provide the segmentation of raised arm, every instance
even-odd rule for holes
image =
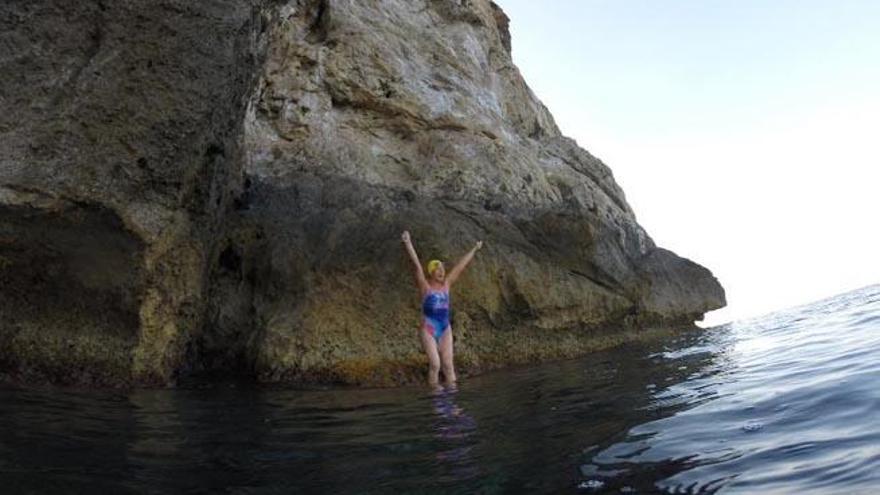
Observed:
[[[428,286],[421,263],[413,246],[411,240],[410,235],[408,231],[403,231],[401,238],[404,244],[406,250],[413,264],[414,273],[418,287],[423,292],[427,290]]]
[[[482,248],[482,241],[478,241],[474,247],[465,255],[461,258],[447,275],[446,278],[447,283],[451,286],[457,279],[471,261],[478,250]]]

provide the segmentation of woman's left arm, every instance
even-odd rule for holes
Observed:
[[[483,242],[479,240],[474,247],[464,256],[460,259],[448,274],[446,278],[447,282],[450,286],[456,281],[462,272],[464,270],[474,257],[475,253],[482,248]]]

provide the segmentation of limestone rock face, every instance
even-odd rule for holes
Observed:
[[[246,229],[259,228],[261,240],[235,248],[260,252],[249,256],[257,286],[247,286],[261,340],[250,350],[258,373],[265,378],[309,377],[392,382],[414,363],[424,364],[414,334],[419,322],[418,301],[398,234],[408,228],[424,261],[435,257],[453,262],[481,238],[488,243],[454,291],[456,349],[465,366],[482,367],[579,352],[597,343],[588,329],[638,323],[686,323],[725,303],[722,288],[706,269],[657,247],[639,225],[607,166],[560,133],[548,111],[534,96],[511,61],[507,17],[490,1],[329,1],[286,4],[271,34],[266,62],[246,122],[248,203],[237,221]]]
[[[481,238],[487,244],[453,290],[457,363],[466,372],[540,359],[571,356],[617,340],[622,328],[685,324],[724,304],[724,291],[708,270],[658,247],[642,229],[607,166],[560,133],[548,111],[532,93],[511,61],[507,16],[489,0],[304,0],[284,2],[67,2],[43,0],[0,5],[4,52],[0,57],[0,85],[5,113],[0,116],[0,312],[0,366],[18,376],[105,383],[171,383],[177,373],[191,369],[246,371],[264,380],[309,380],[385,384],[411,380],[422,372],[424,357],[418,345],[419,301],[399,234],[408,228],[423,261],[437,257],[451,264]]]
[[[3,368],[26,379],[94,383],[169,383],[175,371],[185,366],[187,346],[202,328],[209,268],[225,212],[241,183],[242,133],[245,110],[255,79],[261,18],[258,6],[235,0],[204,2],[13,0],[0,4],[0,241],[0,358]]]

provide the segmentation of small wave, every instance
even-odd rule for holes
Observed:
[[[717,493],[874,493],[880,485],[880,331],[880,285],[801,307],[681,336],[673,341],[632,344],[574,360],[465,378],[458,389],[430,393],[420,387],[383,390],[240,390],[183,389],[104,394],[0,389],[0,463],[6,483],[21,492],[85,492],[426,493]]]
[[[671,416],[631,428],[628,439],[613,444],[595,453],[592,459],[597,466],[627,466],[629,477],[654,476],[656,485],[671,493],[694,491],[698,488],[716,490],[723,487],[751,492],[780,491],[832,491],[844,493],[861,493],[865,487],[880,487],[880,457],[875,446],[880,445],[880,421],[876,421],[880,397],[880,349],[877,326],[880,321],[880,285],[764,317],[730,325],[729,331],[734,340],[733,351],[725,354],[725,373],[697,375],[654,395],[661,401],[674,400],[682,409]],[[688,348],[658,353],[665,359],[680,360],[712,349],[698,345]],[[666,465],[674,474],[656,477],[657,465]],[[693,455],[689,465],[682,468],[678,460]],[[715,392],[706,400],[699,392],[707,388]]]

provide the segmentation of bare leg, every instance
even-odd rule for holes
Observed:
[[[440,339],[439,346],[439,351],[441,366],[446,383],[450,385],[454,384],[456,381],[456,375],[454,369],[453,346],[452,328],[450,326],[443,334]]]
[[[423,328],[419,328],[418,331],[421,337],[421,341],[429,361],[428,378],[429,384],[434,385],[438,384],[439,380],[439,372],[441,364],[440,358],[438,352],[437,344],[432,335]]]

